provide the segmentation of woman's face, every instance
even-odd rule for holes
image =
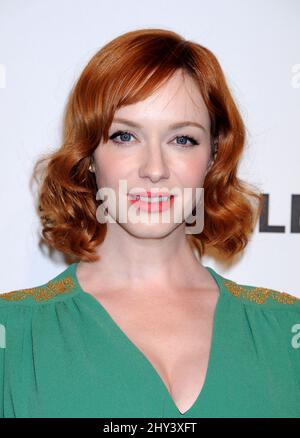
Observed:
[[[117,110],[109,130],[109,139],[107,143],[100,142],[94,153],[94,167],[98,189],[111,188],[115,196],[116,203],[114,207],[112,197],[106,204],[110,218],[133,235],[141,237],[162,237],[179,226],[184,226],[187,215],[183,213],[183,205],[187,205],[187,196],[184,200],[184,189],[193,195],[189,215],[195,205],[195,189],[203,187],[204,180],[210,164],[211,143],[209,114],[202,97],[194,81],[188,76],[183,77],[179,69],[157,92],[146,99],[135,104],[124,106]],[[133,198],[127,194],[140,193],[141,191],[152,192],[176,193],[175,201],[181,198],[181,203],[177,204],[169,199],[165,201],[147,202],[147,198]],[[170,126],[181,122],[193,122],[200,126],[190,125],[175,127]],[[119,186],[121,180],[125,181],[125,185]],[[121,210],[126,219],[120,217]]]

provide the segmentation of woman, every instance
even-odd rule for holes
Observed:
[[[0,321],[2,325],[1,372],[1,417],[161,417],[189,418],[212,417],[300,417],[300,351],[298,347],[297,326],[300,322],[300,301],[296,296],[265,288],[239,284],[202,265],[201,258],[207,248],[211,246],[229,259],[245,248],[262,209],[262,194],[237,177],[237,169],[245,144],[245,127],[217,59],[208,49],[169,30],[141,29],[124,34],[105,45],[88,63],[71,93],[65,113],[63,144],[58,150],[39,160],[33,173],[36,178],[41,164],[45,163],[40,184],[38,207],[43,227],[42,236],[48,245],[71,257],[72,263],[61,273],[44,284],[33,288],[5,293],[0,296]],[[199,216],[204,212],[204,222],[194,229],[183,210],[186,205]],[[203,187],[204,203],[200,204],[194,192]],[[102,197],[98,195],[104,187],[116,196]],[[184,197],[184,189],[192,189],[192,195]],[[168,213],[168,221],[148,219],[160,219]],[[130,212],[124,222],[120,217]]]

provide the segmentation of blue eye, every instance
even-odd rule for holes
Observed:
[[[178,136],[175,138],[183,139],[187,140],[191,142],[193,146],[199,144],[194,138],[186,135],[182,135],[184,136]],[[180,143],[181,146],[184,146],[187,147],[191,145],[188,145]]]
[[[120,130],[116,132],[109,137],[110,140],[113,140],[114,143],[120,145],[129,141],[128,137],[134,136],[133,134],[127,131],[122,131]],[[199,144],[193,137],[185,135],[181,135],[183,136],[178,136],[174,138],[178,139],[182,139],[187,140],[191,142],[191,144],[182,143],[177,143],[178,146],[187,147],[196,146],[194,145],[199,145]],[[123,137],[123,140],[125,141],[115,141],[114,139],[118,137]],[[124,140],[124,136],[128,138]]]
[[[130,132],[124,131],[117,131],[117,132],[113,134],[108,138],[112,140],[113,140],[118,137],[120,136],[121,137],[125,135],[126,136],[133,136]],[[121,141],[122,142],[117,141],[115,141],[113,142],[119,144],[123,142]],[[128,143],[128,139],[127,137],[127,140],[123,140],[126,142],[127,141]]]

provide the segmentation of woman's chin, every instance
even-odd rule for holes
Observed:
[[[141,238],[161,238],[166,236],[173,231],[177,227],[181,224],[175,223],[131,223],[129,222],[125,224],[120,222],[120,224],[127,232],[136,237]]]

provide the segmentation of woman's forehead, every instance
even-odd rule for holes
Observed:
[[[197,124],[207,125],[209,122],[209,116],[207,108],[198,87],[192,82],[188,84],[180,82],[178,78],[172,78],[155,92],[144,100],[118,108],[114,114],[113,123],[125,123],[133,127],[140,128],[152,122],[156,124],[158,123],[167,127],[170,125],[182,123],[186,121]]]

